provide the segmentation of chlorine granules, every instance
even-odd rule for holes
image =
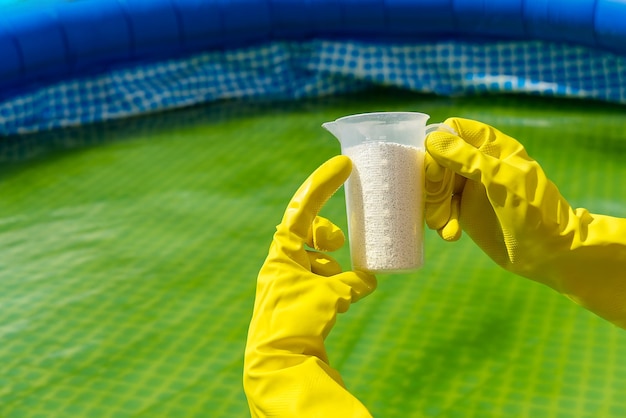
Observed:
[[[353,161],[353,170],[346,186],[346,196],[348,219],[350,248],[353,268],[373,272],[399,272],[417,269],[423,264],[423,187],[424,153],[421,149],[393,143],[379,142],[366,142],[359,145],[348,148],[342,152]]]

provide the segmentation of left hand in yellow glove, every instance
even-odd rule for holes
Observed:
[[[256,298],[246,346],[244,366],[244,386],[252,417],[371,417],[366,408],[346,390],[338,372],[330,367],[324,342],[336,320],[336,314],[347,311],[350,305],[372,292],[376,286],[376,277],[364,272],[352,271],[343,272],[336,261],[321,251],[334,251],[344,244],[344,236],[340,229],[329,221],[317,215],[322,206],[344,182],[351,172],[351,161],[346,156],[337,156],[324,163],[305,181],[292,198],[274,236],[267,258],[258,275]]]

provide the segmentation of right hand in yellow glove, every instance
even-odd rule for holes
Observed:
[[[344,236],[340,229],[324,218],[317,216],[321,207],[349,176],[352,166],[349,157],[337,156],[326,162],[305,181],[292,198],[276,231],[267,258],[258,275],[256,296],[253,315],[249,329],[244,362],[244,386],[252,417],[351,417],[371,417],[366,408],[346,390],[338,371],[330,366],[324,345],[324,341],[335,322],[337,314],[348,310],[351,304],[370,294],[376,287],[376,277],[364,272],[352,271],[343,272],[338,263],[323,251],[334,251],[344,244]]]
[[[523,146],[514,139],[488,125],[475,121],[451,117],[444,123],[456,131],[458,135],[440,131],[429,134],[426,143],[427,152],[426,185],[427,190],[426,221],[429,227],[438,231],[442,238],[451,241],[458,239],[462,229],[499,265],[512,272],[548,285],[590,310],[621,327],[626,329],[626,219],[593,214],[585,209],[573,209],[560,193],[556,185],[549,180],[538,163],[529,157]]]

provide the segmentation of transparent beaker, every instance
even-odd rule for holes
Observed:
[[[345,186],[345,190],[351,260],[353,269],[362,270],[374,273],[394,273],[409,272],[419,269],[424,264],[424,140],[427,133],[438,128],[441,124],[425,125],[430,115],[414,112],[378,112],[347,116],[321,125],[338,139],[341,145],[341,152],[352,160],[353,170]]]

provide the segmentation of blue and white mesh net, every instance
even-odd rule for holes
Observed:
[[[393,86],[418,92],[446,95],[463,95],[510,92],[590,99],[626,104],[626,57],[581,46],[540,41],[479,43],[451,41],[416,44],[312,40],[305,42],[276,42],[240,49],[206,52],[183,58],[120,68],[92,76],[62,81],[9,97],[0,103],[0,135],[21,134],[108,120],[225,99],[244,98],[261,98],[274,100],[292,100],[360,90],[373,85]]]

